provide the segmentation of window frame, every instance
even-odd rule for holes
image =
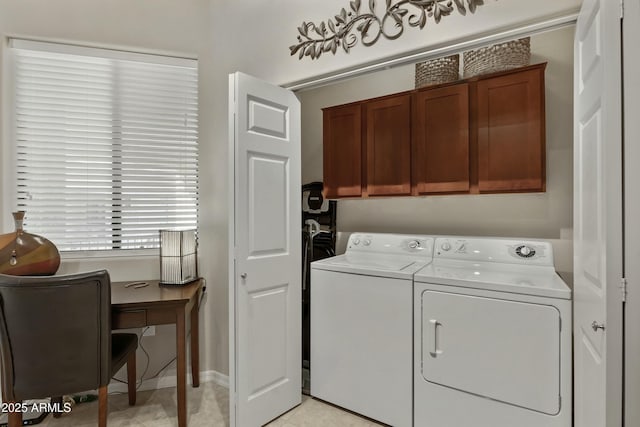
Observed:
[[[2,187],[3,196],[1,200],[3,208],[0,214],[0,222],[8,232],[14,231],[14,223],[11,212],[18,210],[17,147],[17,107],[16,72],[16,56],[14,48],[36,50],[57,53],[92,56],[101,58],[131,60],[147,63],[166,65],[179,65],[191,64],[197,73],[196,88],[197,94],[196,127],[196,173],[197,185],[195,210],[196,214],[195,225],[197,231],[200,227],[200,170],[199,152],[200,134],[199,111],[199,64],[197,55],[185,55],[172,52],[122,48],[41,40],[7,37],[0,50],[6,50],[2,56],[2,88],[0,102],[0,118],[6,124],[3,128],[0,154],[2,158]],[[160,248],[119,248],[113,247],[109,249],[81,249],[60,251],[61,259],[68,260],[133,257],[140,258],[157,257]],[[114,247],[117,235],[113,233],[114,243]],[[154,60],[143,60],[150,57]]]

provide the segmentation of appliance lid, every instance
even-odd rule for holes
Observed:
[[[416,273],[414,277],[415,282],[438,284],[496,291],[566,299],[571,299],[571,291],[551,266],[536,266],[490,262],[474,262],[445,259],[437,259]]]
[[[356,274],[398,278],[405,278],[412,279],[414,273],[424,267],[426,263],[417,260],[411,257],[390,255],[372,254],[348,253],[317,261],[311,263],[311,268],[325,270]]]

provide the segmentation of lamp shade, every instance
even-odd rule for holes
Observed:
[[[160,230],[160,284],[169,285],[180,285],[188,283],[198,278],[197,265],[197,245],[196,230]]]

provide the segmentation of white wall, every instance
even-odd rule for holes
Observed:
[[[289,55],[288,46],[296,42],[296,27],[304,20],[318,22],[336,14],[343,7],[348,7],[348,0],[232,0],[0,0],[0,34],[29,36],[101,45],[113,45],[135,49],[170,51],[196,54],[200,61],[200,148],[201,192],[200,241],[201,271],[208,282],[208,301],[204,308],[202,334],[203,370],[214,369],[223,373],[228,372],[227,194],[228,190],[227,114],[228,72],[242,71],[278,84],[295,81],[407,52],[431,47],[499,29],[506,29],[553,15],[574,11],[582,0],[487,0],[475,15],[447,17],[438,26],[431,21],[423,31],[412,28],[394,43],[384,40],[369,48],[359,45],[348,55],[325,56],[318,61],[300,60]],[[119,263],[108,263],[111,272],[124,278],[134,278],[135,268],[118,268]],[[12,207],[6,203],[0,205],[0,214],[5,219]],[[6,115],[2,115],[1,133],[6,144]],[[11,229],[10,220],[4,219],[2,232]],[[169,343],[172,337],[161,335]]]
[[[10,213],[15,208],[5,175],[11,170],[6,148],[11,142],[8,110],[11,87],[7,74],[7,37],[14,36],[97,46],[113,47],[145,52],[174,54],[199,58],[200,85],[199,89],[201,174],[200,187],[201,200],[200,221],[202,236],[200,242],[201,272],[209,283],[207,301],[201,312],[201,365],[202,370],[227,369],[226,353],[220,350],[219,341],[226,347],[226,319],[223,315],[221,327],[217,322],[211,300],[216,298],[216,287],[211,284],[216,282],[219,269],[225,269],[226,261],[218,263],[212,247],[216,238],[212,212],[219,199],[226,200],[226,189],[215,188],[208,160],[215,156],[214,131],[208,118],[212,115],[212,103],[215,96],[212,89],[210,76],[216,73],[216,64],[211,52],[212,36],[209,0],[59,0],[53,1],[33,0],[0,0],[0,67],[3,83],[0,87],[0,99],[4,100],[0,117],[0,127],[2,138],[2,196],[0,200],[0,233],[14,231]],[[158,256],[143,257],[74,259],[64,258],[59,273],[67,273],[107,268],[113,281],[158,278]],[[147,377],[154,373],[175,356],[175,328],[171,326],[157,327],[155,337],[145,337],[144,343],[151,356]],[[138,352],[139,376],[146,364],[146,356]],[[222,337],[217,332],[221,330],[225,332]]]
[[[548,62],[546,71],[547,163],[547,192],[541,193],[486,195],[461,195],[344,200],[338,201],[338,230],[345,232],[357,231],[530,237],[552,239],[571,238],[569,231],[572,227],[573,179],[572,165],[573,151],[573,45],[574,27],[536,35],[531,38],[532,63]],[[352,79],[341,83],[301,92],[299,96],[302,102],[302,163],[303,183],[322,180],[322,108],[407,90],[414,89],[414,66],[404,66]],[[572,271],[571,241],[556,244],[557,267],[565,271]]]

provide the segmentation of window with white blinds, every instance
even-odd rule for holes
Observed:
[[[196,60],[19,40],[12,40],[15,107],[15,160],[18,209],[26,211],[25,230],[42,235],[54,242],[61,251],[146,249],[159,247],[159,229],[197,227],[198,203],[198,77]]]

